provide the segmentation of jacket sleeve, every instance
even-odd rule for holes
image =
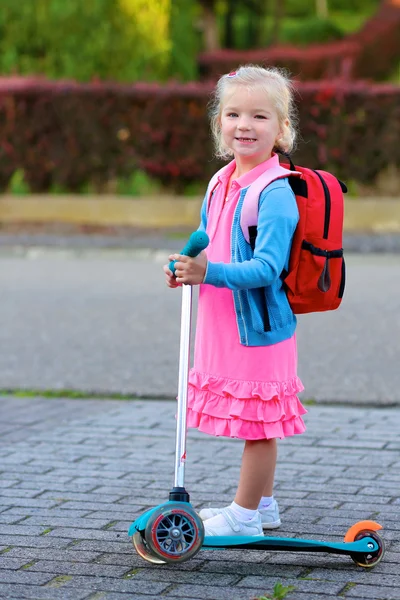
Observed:
[[[296,200],[291,188],[281,182],[280,184],[262,193],[260,200],[256,243],[253,257],[243,262],[225,263],[216,263],[208,262],[204,283],[213,285],[217,287],[226,287],[234,290],[258,288],[270,285],[279,278],[285,266],[299,217]]]

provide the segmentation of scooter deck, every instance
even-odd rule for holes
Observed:
[[[352,542],[326,542],[318,540],[310,540],[298,538],[290,538],[262,536],[258,538],[251,536],[235,537],[237,536],[217,536],[219,537],[205,536],[202,546],[202,550],[220,550],[233,548],[238,549],[279,550],[294,551],[323,552],[339,554],[362,554],[377,551],[379,547],[376,541],[371,537],[366,537],[360,540]]]

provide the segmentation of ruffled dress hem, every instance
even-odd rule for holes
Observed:
[[[284,382],[258,381],[246,381],[223,378],[203,373],[192,369],[189,375],[188,398],[188,411],[187,424],[189,428],[196,428],[200,431],[211,435],[250,440],[281,438],[303,433],[306,429],[302,417],[307,412],[297,396],[304,388],[298,376]]]

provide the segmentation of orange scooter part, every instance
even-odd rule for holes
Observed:
[[[381,525],[373,521],[367,520],[355,523],[352,527],[351,526],[344,537],[344,542],[353,542],[359,532],[367,530],[372,531],[376,531],[382,529]]]

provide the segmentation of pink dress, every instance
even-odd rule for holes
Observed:
[[[194,359],[194,365],[189,374],[188,403],[188,427],[196,428],[207,434],[250,440],[280,438],[305,432],[305,426],[301,416],[307,412],[296,395],[304,389],[297,375],[297,349],[295,336],[276,344],[268,346],[247,347],[240,344],[231,289],[202,284],[200,288]],[[235,166],[234,160],[231,168],[225,172],[211,202],[207,231],[210,238],[207,254],[210,261],[230,263],[230,239],[233,216],[241,189],[256,179],[265,168],[264,162],[233,182],[227,196],[227,184]]]

